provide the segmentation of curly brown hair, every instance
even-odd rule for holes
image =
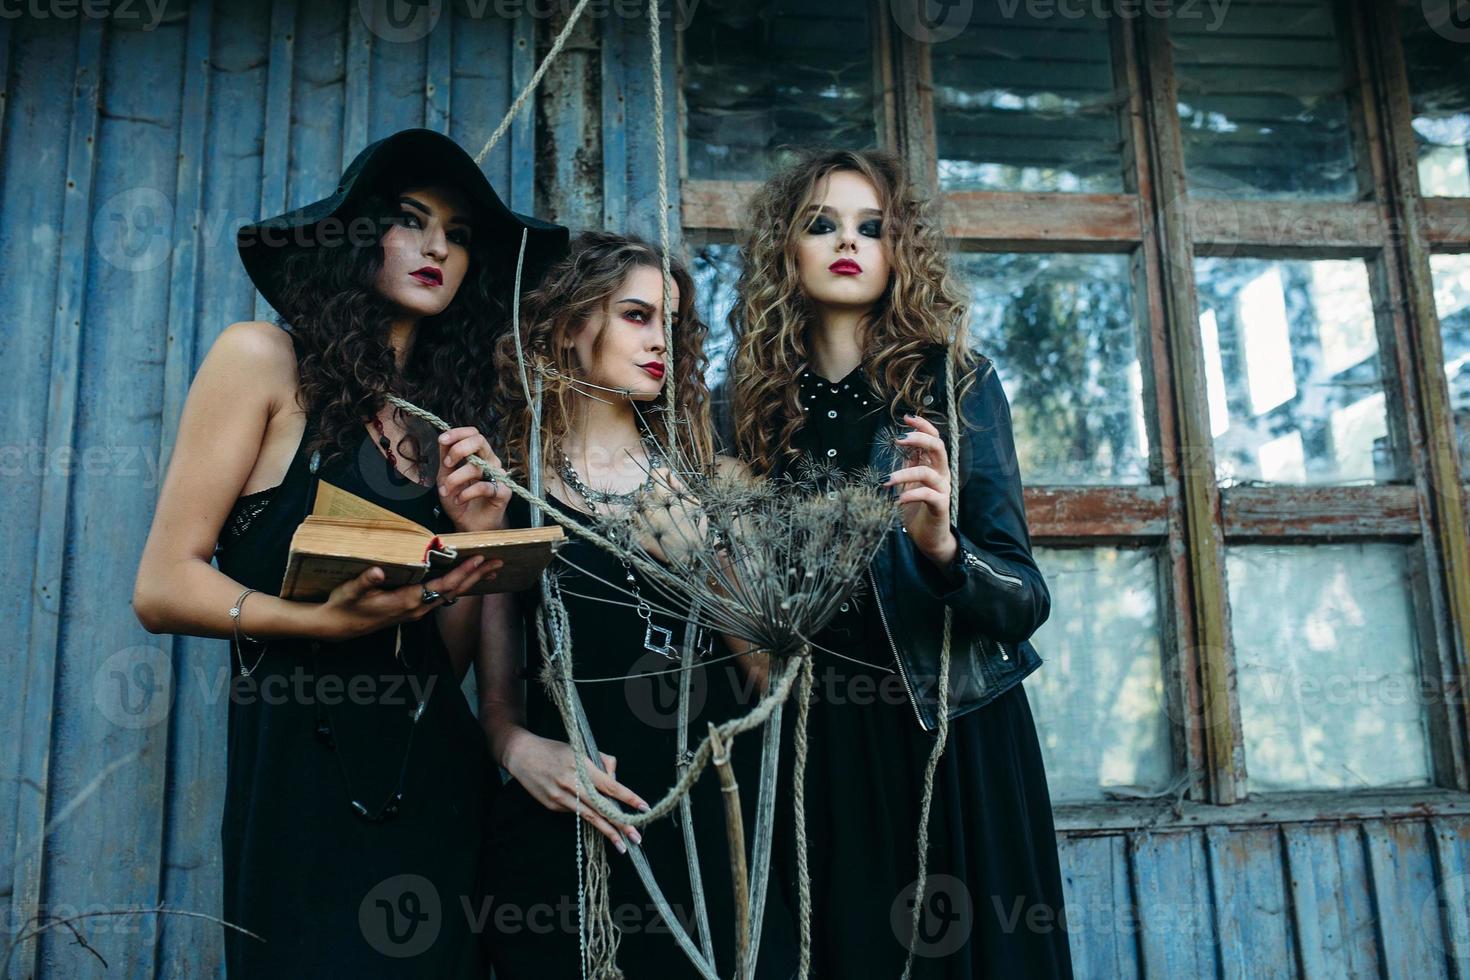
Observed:
[[[767,179],[746,208],[749,227],[742,250],[743,266],[730,319],[737,346],[730,371],[736,450],[756,473],[767,473],[798,458],[793,438],[804,422],[795,380],[808,364],[808,332],[815,314],[802,288],[796,263],[796,245],[809,206],[815,202],[824,178],[836,171],[853,171],[866,177],[875,186],[883,214],[883,240],[892,258],[889,284],[863,323],[861,370],[873,390],[894,392],[889,408],[895,418],[904,411],[922,411],[941,420],[938,403],[925,406],[937,380],[922,368],[938,347],[947,349],[951,376],[962,378],[961,392],[973,383],[974,356],[965,344],[966,306],[952,282],[942,229],[928,202],[917,192],[899,158],[881,150],[821,149]]]
[[[363,436],[363,424],[384,406],[389,391],[458,425],[473,425],[485,432],[489,426],[488,399],[493,380],[491,363],[494,338],[509,318],[505,308],[506,283],[515,270],[494,267],[486,234],[471,235],[469,263],[464,280],[445,311],[419,320],[402,371],[398,368],[390,341],[391,324],[400,313],[374,286],[384,261],[381,237],[399,217],[398,197],[403,190],[436,182],[431,175],[399,174],[396,186],[371,188],[354,220],[360,229],[370,221],[373,233],[348,235],[335,244],[301,249],[286,259],[287,282],[280,304],[285,312],[276,322],[290,334],[298,363],[298,405],[318,422],[309,450],[322,449],[324,462],[355,452]],[[424,426],[395,408],[395,416],[406,430],[397,447],[398,454],[418,465],[425,460],[420,432],[433,449],[433,439]]]
[[[549,269],[539,288],[526,296],[521,303],[520,342],[524,353],[528,377],[541,379],[543,402],[542,424],[539,432],[541,460],[555,459],[570,424],[577,394],[572,381],[580,372],[575,350],[563,340],[595,314],[608,311],[616,290],[636,267],[662,269],[662,249],[634,236],[592,230],[573,240],[568,256]],[[704,347],[709,331],[695,309],[695,285],[683,262],[670,258],[671,276],[679,289],[670,381],[675,384],[676,446],[666,447],[694,465],[712,466],[713,457],[708,390],[703,376],[708,362]],[[508,332],[495,343],[493,410],[498,419],[497,446],[509,471],[526,478],[533,424],[532,411],[524,394],[515,337]],[[656,440],[665,441],[666,402],[662,397],[637,413],[640,422]]]

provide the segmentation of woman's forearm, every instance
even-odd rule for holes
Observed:
[[[233,637],[236,625],[229,613],[245,588],[211,564],[196,558],[187,558],[160,569],[142,568],[134,590],[133,607],[140,622],[151,634],[167,633],[208,637]],[[320,611],[320,604],[286,600],[264,593],[252,592],[240,606],[239,627],[246,636],[261,640],[288,637],[329,639]]]
[[[507,749],[518,733],[525,731],[523,683],[517,675],[522,661],[522,635],[513,594],[495,593],[485,596],[480,606],[480,641],[475,663],[480,719],[493,758],[503,766]]]

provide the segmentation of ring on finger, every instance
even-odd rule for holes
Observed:
[[[444,607],[451,606],[457,602],[459,598],[458,596],[450,596],[452,597],[445,598],[443,602]]]
[[[442,594],[423,585],[421,594],[422,602],[426,604],[439,600]]]

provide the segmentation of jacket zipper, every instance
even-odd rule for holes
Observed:
[[[1007,574],[1000,572],[982,559],[966,550],[964,554],[964,561],[968,564],[982,569],[998,580],[1013,585],[1018,588],[1024,584],[1020,577]]]
[[[868,569],[868,573],[873,591],[873,596],[878,609],[881,622],[890,647],[894,655],[905,690],[916,718],[924,731],[931,731],[931,726],[925,723],[917,704],[917,700],[905,669],[902,658],[897,649],[884,611],[880,594],[877,587],[876,578],[870,564]]]

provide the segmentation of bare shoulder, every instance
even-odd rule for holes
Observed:
[[[219,335],[211,349],[211,355],[218,353],[248,369],[289,370],[294,373],[296,361],[294,348],[289,333],[268,321],[241,321],[230,324]]]
[[[201,377],[207,376],[213,382],[235,390],[243,388],[255,395],[263,395],[273,404],[280,404],[287,395],[295,392],[297,381],[297,362],[294,346],[288,333],[274,324],[264,321],[241,321],[229,325],[217,337],[199,371]]]

